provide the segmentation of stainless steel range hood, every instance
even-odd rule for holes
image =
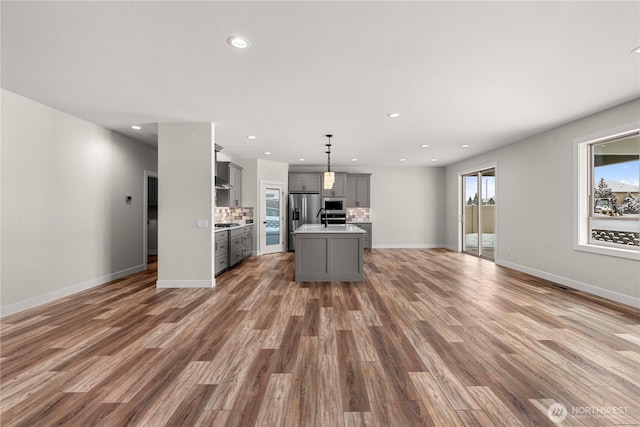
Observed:
[[[222,151],[223,147],[222,147],[217,144],[215,144],[215,155],[214,157],[216,165],[216,170],[215,183],[214,188],[217,189],[233,189],[236,188],[224,179],[219,176],[218,175],[218,168],[217,153],[221,151]]]

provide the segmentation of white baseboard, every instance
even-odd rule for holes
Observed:
[[[443,246],[442,244],[442,248],[445,248],[455,252],[458,252],[458,248],[457,245],[448,245],[444,244]]]
[[[150,255],[157,255],[157,250],[147,250],[147,254]]]
[[[155,282],[157,288],[211,288],[215,287],[215,280],[159,280]]]
[[[638,298],[601,288],[571,279],[528,267],[502,260],[495,260],[496,264],[502,266],[506,267],[554,282],[573,289],[582,291],[633,307],[640,308],[640,298]]]
[[[41,295],[6,306],[0,308],[0,317],[4,317],[13,314],[71,295],[75,293],[95,287],[131,274],[137,273],[144,270],[144,265],[140,265],[116,272],[78,284]]]
[[[442,244],[417,244],[399,243],[397,244],[378,244],[372,245],[372,249],[431,249],[442,248],[446,246]]]

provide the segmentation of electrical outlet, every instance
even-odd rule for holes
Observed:
[[[208,226],[208,220],[204,219],[200,219],[196,220],[196,227],[199,228],[207,228]]]
[[[510,255],[512,254],[512,250],[511,248],[507,248],[507,254]]]

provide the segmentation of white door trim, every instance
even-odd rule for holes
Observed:
[[[147,262],[147,252],[148,248],[147,241],[147,228],[148,206],[148,178],[153,177],[158,178],[158,173],[156,172],[144,170],[143,185],[143,250],[143,254],[142,258],[143,270],[146,270],[148,265]]]
[[[286,230],[286,217],[285,212],[286,208],[285,199],[285,183],[281,182],[267,181],[260,180],[260,190],[258,210],[258,243],[257,247],[259,256],[270,253],[285,252],[284,234]],[[267,248],[266,241],[266,212],[264,208],[266,204],[265,195],[266,188],[272,188],[277,187],[280,191],[280,245],[274,245]]]

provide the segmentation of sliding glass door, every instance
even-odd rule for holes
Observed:
[[[495,226],[496,195],[495,191],[496,183],[495,168],[484,170],[464,175],[462,181],[463,189],[462,193],[464,198],[463,202],[462,225],[462,247],[464,252],[494,260],[495,256],[495,241],[496,237]]]

